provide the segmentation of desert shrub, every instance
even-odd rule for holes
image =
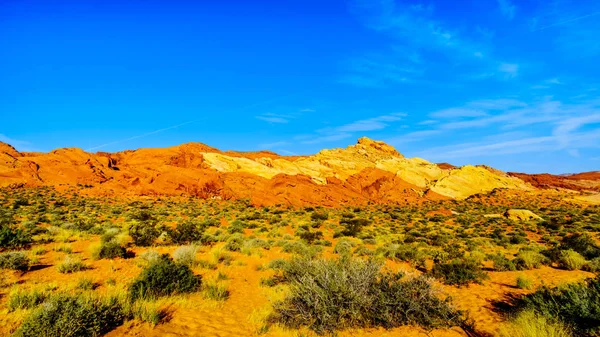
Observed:
[[[600,257],[598,257],[593,259],[586,264],[584,265],[583,270],[591,272],[600,272]]]
[[[478,263],[483,263],[486,259],[486,254],[481,251],[477,250],[472,250],[471,252],[470,250],[468,257],[469,259],[477,262]]]
[[[194,266],[196,262],[196,255],[198,251],[198,247],[194,245],[189,245],[183,246],[177,248],[173,253],[173,257],[174,261],[180,264],[190,267]]]
[[[129,296],[132,301],[138,299],[151,299],[176,293],[186,293],[195,291],[200,284],[200,277],[193,274],[192,270],[188,266],[175,263],[166,253],[157,260],[147,266],[129,287]]]
[[[121,305],[117,299],[113,298],[104,299],[82,295],[60,294],[51,297],[27,316],[19,329],[13,335],[17,337],[64,336],[82,337],[89,336],[100,336],[122,324],[125,318]]]
[[[333,252],[342,255],[346,255],[350,253],[351,253],[352,249],[355,245],[355,243],[349,240],[343,240],[343,239],[338,241],[333,250]]]
[[[363,238],[362,240],[363,244],[368,245],[366,244],[371,245],[375,245],[377,244],[377,240],[373,238]]]
[[[323,233],[320,231],[312,231],[308,228],[302,228],[297,231],[296,235],[298,235],[301,239],[306,241],[307,243],[311,244],[314,242],[323,238]]]
[[[203,293],[206,298],[218,301],[223,301],[229,298],[229,291],[225,285],[213,282],[209,282],[204,285]]]
[[[516,270],[516,267],[513,262],[501,254],[490,254],[487,258],[493,262],[493,267],[495,271],[512,271]]]
[[[93,290],[99,285],[91,279],[87,278],[83,278],[79,280],[77,284],[77,288],[83,290]]]
[[[245,236],[239,233],[234,233],[236,234],[231,235],[227,241],[227,242],[224,247],[226,250],[233,251],[241,251],[242,248],[246,240]]]
[[[121,246],[118,242],[114,241],[110,241],[108,242],[102,242],[98,248],[92,254],[95,259],[103,259],[124,258],[127,256],[127,252],[126,248]]]
[[[13,249],[24,248],[30,245],[32,241],[31,237],[29,233],[19,228],[14,228],[5,224],[0,226],[0,249]]]
[[[102,243],[106,243],[111,241],[119,234],[120,230],[117,228],[110,228],[106,230],[101,237],[101,241]]]
[[[370,256],[374,255],[374,251],[370,249],[363,245],[359,245],[354,249],[353,254],[357,256]]]
[[[600,256],[600,248],[591,235],[587,233],[575,233],[570,235],[566,236],[562,239],[560,247],[565,250],[568,249],[574,250],[588,259],[592,259]]]
[[[84,270],[88,267],[80,260],[76,258],[74,258],[70,256],[66,256],[62,263],[57,266],[58,271],[62,273],[71,273]]]
[[[7,304],[9,311],[14,311],[18,309],[28,309],[33,308],[44,301],[47,297],[47,294],[41,291],[37,290],[30,290],[28,291],[20,289],[13,289],[9,294]]]
[[[500,328],[499,333],[500,337],[571,337],[572,335],[569,329],[562,322],[550,319],[542,315],[536,314],[534,311],[528,310],[520,313],[511,319]]]
[[[541,315],[549,319],[559,318],[562,322],[569,324],[574,330],[576,335],[595,335],[600,332],[600,275],[595,278],[589,279],[583,283],[575,283],[557,288],[552,288],[544,287],[531,294],[525,296],[517,301],[516,306],[519,310],[532,310]]]
[[[370,225],[370,221],[366,219],[360,218],[343,218],[339,223],[345,227],[341,232],[342,235],[347,236],[357,236],[363,227]]]
[[[248,255],[252,255],[253,249],[259,248],[266,249],[270,249],[270,245],[269,242],[259,238],[255,238],[244,241],[244,242],[242,246],[241,252]]]
[[[168,231],[168,234],[172,241],[177,244],[189,244],[189,243],[201,241],[205,228],[204,226],[195,222],[188,222],[178,223],[175,228]]]
[[[408,262],[418,267],[424,267],[426,258],[425,254],[414,245],[406,245],[390,244],[385,246],[379,247],[376,249],[375,254],[391,259],[396,260]]]
[[[29,266],[29,260],[24,252],[6,252],[4,253],[0,253],[0,269],[8,269],[15,270],[24,271],[28,270]]]
[[[273,259],[275,260],[271,260],[268,264],[268,268],[271,269],[283,269],[287,262],[286,260],[282,259]]]
[[[524,275],[519,275],[516,280],[516,286],[521,289],[530,289],[532,285],[532,283],[531,279]]]
[[[577,270],[582,269],[587,262],[583,256],[573,250],[569,249],[570,250],[565,250],[561,251],[558,261],[559,267],[569,270]]]
[[[329,216],[328,212],[324,211],[314,211],[311,215],[311,220],[316,221],[323,221],[328,219],[329,217]]]
[[[240,221],[236,220],[227,228],[227,232],[231,234],[238,233],[244,234],[244,224]]]
[[[135,245],[140,246],[151,246],[158,237],[160,236],[161,232],[156,226],[150,223],[141,222],[132,224],[129,229],[129,234],[132,238]]]
[[[155,262],[159,260],[161,256],[157,251],[152,250],[148,250],[139,255],[139,259],[138,266],[144,267]]]
[[[45,249],[41,247],[36,247],[31,250],[31,254],[36,255],[43,255],[47,252],[46,249]]]
[[[155,325],[159,323],[167,314],[160,308],[160,302],[149,300],[139,300],[132,303],[124,303],[124,310],[129,318],[134,318],[143,322],[146,322]]]
[[[473,260],[469,259],[455,259],[451,261],[443,263],[435,263],[430,273],[435,277],[443,281],[444,284],[463,286],[473,282],[476,283],[482,283],[482,281],[488,278],[487,274],[482,268],[480,264]]]
[[[282,252],[295,254],[309,257],[313,257],[317,255],[322,251],[322,247],[318,246],[308,246],[303,242],[295,241],[291,241],[285,243],[282,247]]]
[[[528,250],[520,250],[513,262],[518,270],[531,270],[529,269],[539,268],[543,265],[548,263],[549,261],[544,255],[536,251],[527,249]]]
[[[319,259],[315,260],[295,258],[289,261],[284,269],[283,279],[290,284],[290,294],[282,301],[274,304],[274,313],[269,317],[269,322],[277,322],[293,328],[305,326],[319,333],[352,327],[368,327],[379,326],[390,328],[405,325],[419,325],[425,328],[445,327],[463,324],[461,314],[454,309],[447,300],[441,299],[431,280],[421,276],[408,277],[401,273],[395,274],[381,272],[381,263],[373,260],[365,261],[357,259],[345,258],[334,260]]]

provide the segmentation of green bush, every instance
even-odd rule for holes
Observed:
[[[200,286],[200,277],[193,274],[192,270],[188,266],[175,263],[166,253],[157,260],[148,265],[137,278],[129,287],[129,296],[132,301],[138,299],[152,299],[177,293],[186,293],[195,291]]]
[[[594,239],[590,234],[586,233],[575,233],[570,235],[563,238],[560,245],[561,249],[571,249],[577,252],[583,256],[588,259],[592,259],[600,256],[600,246],[596,243]]]
[[[153,245],[155,240],[160,236],[161,232],[156,226],[150,223],[141,222],[132,224],[129,229],[129,234],[132,238],[135,245],[140,246],[149,246]]]
[[[8,225],[0,225],[0,248],[7,249],[16,249],[28,247],[32,241],[31,237],[28,232],[18,228],[14,228]]]
[[[194,245],[188,245],[186,246],[182,246],[177,248],[173,253],[173,257],[174,261],[180,264],[185,265],[189,267],[193,267],[196,263],[196,255],[198,251],[198,247]]]
[[[435,263],[430,274],[441,280],[444,284],[463,286],[473,282],[476,283],[482,283],[483,280],[489,278],[486,272],[482,268],[480,264],[470,259],[457,259],[443,263]]]
[[[24,252],[6,252],[4,253],[0,253],[0,269],[8,269],[15,270],[24,271],[28,270],[29,266],[29,260]]]
[[[243,235],[239,233],[234,233],[236,234],[231,235],[227,241],[227,242],[224,247],[226,250],[233,251],[241,251],[245,241],[246,241],[246,237]]]
[[[518,270],[528,270],[536,268],[540,268],[542,265],[546,264],[550,261],[542,254],[533,250],[521,250],[513,261]]]
[[[375,254],[391,259],[396,260],[408,262],[417,267],[425,267],[426,255],[414,245],[406,245],[390,244],[385,246],[379,247],[376,249]]]
[[[206,298],[218,301],[224,301],[228,299],[230,294],[229,291],[225,285],[220,284],[211,282],[204,285],[204,294]]]
[[[336,253],[342,255],[346,255],[351,253],[352,249],[355,245],[355,243],[349,240],[346,240],[342,239],[338,241],[333,250],[333,253]]]
[[[600,275],[593,279],[589,279],[584,283],[576,283],[557,288],[552,288],[544,287],[531,294],[525,296],[518,300],[515,307],[520,310],[531,310],[549,319],[553,319],[557,318],[573,328],[577,336],[588,335],[596,336],[600,331]]]
[[[28,309],[33,308],[44,301],[48,295],[45,293],[37,290],[33,290],[27,291],[19,289],[14,289],[16,290],[11,291],[8,298],[7,305],[9,311],[14,311],[18,309]]]
[[[82,337],[102,335],[121,325],[126,317],[120,304],[115,298],[103,299],[81,295],[60,294],[51,297],[27,316],[19,329],[14,333],[14,337],[44,337],[65,336]]]
[[[492,261],[493,263],[493,267],[495,271],[515,271],[516,267],[514,263],[503,255],[501,254],[495,254],[491,255],[488,255],[488,259]]]
[[[559,267],[569,270],[578,270],[582,269],[587,262],[583,256],[573,250],[569,249],[570,250],[564,250],[560,252],[560,256],[558,260]]]
[[[535,313],[534,311],[528,310],[520,313],[501,326],[499,333],[499,337],[571,337],[572,335],[565,324]]]
[[[311,220],[316,221],[323,221],[328,219],[329,217],[329,216],[328,212],[324,211],[314,211],[311,215]]]
[[[360,218],[353,218],[349,219],[344,217],[339,223],[345,227],[341,232],[342,235],[347,236],[357,236],[363,227],[370,225],[370,221],[366,219]]]
[[[122,258],[126,258],[127,254],[126,248],[121,246],[118,242],[114,241],[110,241],[108,242],[102,242],[100,246],[97,251],[94,251],[93,256],[96,259],[105,259]]]
[[[394,274],[381,272],[381,263],[372,260],[364,261],[359,259],[343,258],[336,260],[319,259],[315,260],[295,258],[289,261],[284,268],[282,279],[290,284],[290,294],[282,301],[275,304],[273,313],[268,320],[273,323],[277,322],[293,328],[305,326],[319,333],[330,332],[340,329],[353,327],[357,328],[381,326],[387,329],[403,325],[418,325],[428,329],[461,325],[463,322],[461,314],[453,308],[447,300],[441,299],[431,280],[424,277],[406,277],[402,273]]]
[[[531,279],[524,275],[519,275],[516,280],[516,286],[521,289],[530,289],[532,284],[532,283]]]
[[[591,272],[600,272],[600,257],[597,257],[588,262],[583,268],[583,270]]]
[[[299,241],[292,241],[290,242],[286,242],[282,247],[282,252],[291,253],[308,257],[312,257],[316,256],[324,249],[320,246],[309,246],[303,242]]]
[[[80,260],[76,258],[72,258],[71,256],[66,256],[62,263],[58,265],[57,269],[61,273],[71,273],[84,270],[88,267]]]
[[[172,241],[177,244],[188,244],[194,242],[200,242],[206,228],[202,225],[194,222],[184,222],[177,224],[176,228],[168,230],[168,234]]]

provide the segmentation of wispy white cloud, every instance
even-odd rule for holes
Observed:
[[[516,7],[510,0],[498,0],[498,5],[502,14],[510,20],[512,20],[513,19],[515,15]]]
[[[554,27],[568,24],[585,19],[587,19],[595,16],[600,15],[600,11],[597,11],[593,12],[578,16],[569,18],[561,18],[556,21],[544,26],[536,27],[531,31],[533,32],[543,30]]]
[[[513,78],[517,76],[519,71],[519,66],[518,64],[510,63],[502,63],[498,66],[498,70],[502,73],[504,73],[506,78]]]
[[[456,108],[450,108],[436,111],[429,114],[429,117],[436,118],[446,118],[467,117],[479,117],[488,115],[484,110],[468,108],[464,107],[460,107]]]
[[[379,116],[373,118],[355,121],[350,123],[332,128],[321,129],[320,132],[332,132],[334,133],[357,132],[379,130],[386,128],[390,122],[394,122],[399,121],[406,115],[402,113],[395,113],[391,114]]]
[[[423,71],[411,65],[401,66],[393,63],[378,61],[368,58],[361,58],[349,61],[347,67],[350,73],[341,77],[340,82],[348,84],[353,84],[358,86],[371,87],[380,87],[384,86],[388,83],[409,83],[414,75],[422,73]]]
[[[313,144],[331,142],[337,141],[349,138],[353,135],[349,133],[337,133],[335,134],[326,135],[322,136],[317,136],[303,141],[300,143],[307,144]]]
[[[509,98],[503,98],[501,99],[484,99],[472,101],[466,104],[468,105],[466,106],[477,109],[494,110],[505,110],[513,108],[524,107],[528,105],[521,101],[515,99]]]
[[[444,119],[439,123],[433,125],[434,129],[419,131],[392,139],[398,143],[430,139],[430,137],[442,137],[458,130],[466,129],[473,130],[486,130],[489,135],[478,140],[436,147],[415,153],[416,155],[435,160],[447,160],[459,158],[507,155],[534,152],[543,152],[564,151],[572,156],[578,155],[580,149],[600,149],[600,128],[596,126],[600,123],[600,100],[594,99],[575,104],[567,104],[547,98],[526,104],[519,100],[507,98],[503,99],[480,100],[468,102],[464,106],[442,110],[452,112],[447,114],[436,112],[431,115]],[[479,107],[487,115],[481,116],[470,116],[470,108]],[[445,117],[456,119],[444,123]],[[530,128],[534,124],[539,124],[537,128]],[[464,112],[468,113],[453,113],[453,111]]]
[[[28,152],[39,152],[42,151],[34,147],[32,143],[28,141],[15,139],[7,136],[3,134],[0,134],[0,142],[3,142],[8,144],[12,146],[19,151]]]
[[[259,147],[262,149],[272,149],[278,147],[289,145],[290,143],[286,141],[279,141],[277,142],[260,144]]]
[[[361,57],[346,63],[347,73],[341,76],[340,82],[362,87],[379,88],[394,84],[413,84],[430,86],[437,83],[431,76],[437,77],[452,76],[455,83],[459,80],[478,81],[490,79],[502,80],[515,78],[518,74],[518,65],[500,60],[493,53],[493,31],[478,25],[471,28],[478,34],[472,34],[462,26],[457,27],[436,18],[433,6],[416,5],[392,0],[366,1],[357,0],[350,3],[351,12],[368,28],[392,37],[395,41],[376,59]],[[506,13],[513,16],[516,7],[507,0],[502,0]],[[456,73],[462,74],[457,78]]]
[[[600,124],[600,111],[594,114],[584,116],[568,118],[560,121],[557,127],[553,130],[553,134],[559,143],[562,148],[566,147],[572,144],[572,133],[577,130],[587,125]],[[596,131],[600,133],[600,130],[596,130]]]
[[[282,117],[270,116],[264,115],[260,115],[255,117],[258,119],[266,122],[273,123],[281,124],[283,123],[287,123],[290,121],[287,119]]]
[[[390,114],[382,115],[371,118],[359,120],[338,126],[323,128],[316,131],[316,135],[310,136],[304,135],[300,138],[304,144],[311,144],[337,141],[351,137],[354,133],[373,131],[382,130],[388,127],[392,123],[400,121],[407,115],[403,113],[392,113]]]
[[[396,146],[402,144],[428,139],[431,137],[439,135],[443,131],[439,130],[424,130],[418,131],[411,132],[398,136],[387,138],[385,141],[390,144]]]

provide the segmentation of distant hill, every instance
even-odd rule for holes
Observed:
[[[8,144],[0,143],[0,187],[43,186],[67,187],[84,185],[86,193],[97,195],[188,195],[204,198],[233,199],[248,198],[256,205],[278,204],[335,206],[345,204],[387,203],[412,204],[427,200],[448,199],[463,199],[475,194],[486,193],[499,188],[523,190],[550,186],[559,181],[570,181],[557,187],[578,188],[585,179],[600,179],[597,172],[577,174],[567,177],[506,173],[484,166],[468,166],[456,167],[447,163],[435,164],[419,158],[406,158],[388,144],[361,137],[357,143],[346,148],[325,150],[310,156],[281,156],[271,152],[224,152],[201,143],[189,143],[167,148],[149,148],[111,153],[103,152],[89,153],[77,148],[64,148],[45,153],[19,152]]]

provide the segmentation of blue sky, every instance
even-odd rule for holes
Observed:
[[[596,1],[525,1],[505,0],[442,1],[209,1],[54,1],[2,0],[0,4],[0,139],[24,151],[47,151],[61,147],[76,147],[98,151],[115,151],[145,147],[162,147],[195,141],[223,149],[246,150],[268,149],[283,154],[312,154],[323,148],[346,147],[362,135],[386,141],[406,156],[456,164],[486,164],[507,171],[563,173],[600,170],[600,3]]]

